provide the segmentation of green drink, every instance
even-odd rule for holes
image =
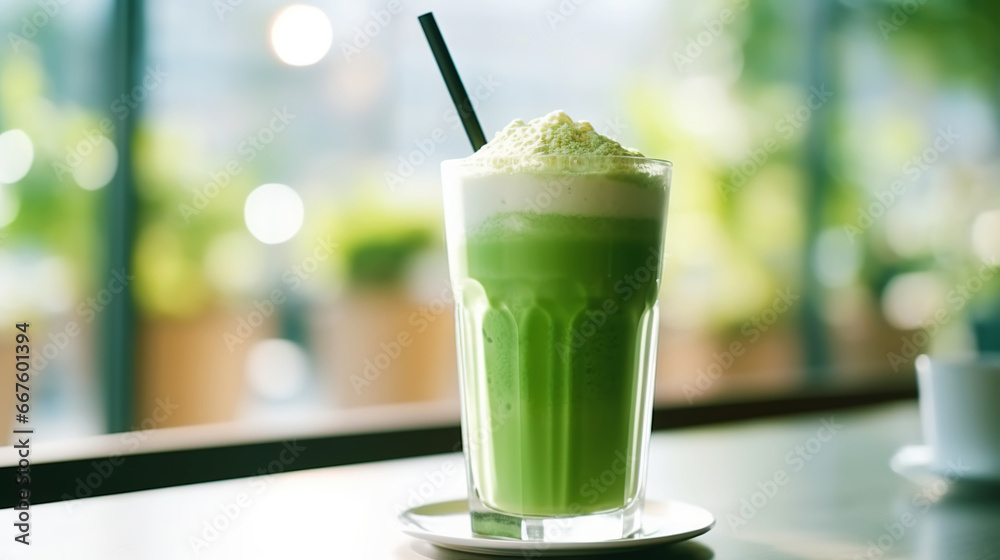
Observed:
[[[512,158],[472,158],[443,163],[450,268],[456,294],[465,440],[474,531],[481,534],[540,540],[597,540],[626,537],[640,528],[658,321],[657,307],[669,170],[668,163],[628,156],[540,156]]]

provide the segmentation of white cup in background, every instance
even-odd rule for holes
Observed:
[[[916,361],[919,391],[919,406],[925,442],[930,448],[933,458],[929,468],[939,474],[950,474],[969,479],[1000,481],[1000,354],[987,354],[976,356],[952,357],[930,357],[922,354]]]

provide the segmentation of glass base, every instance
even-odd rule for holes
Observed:
[[[484,536],[508,538],[527,541],[548,542],[592,542],[628,538],[639,532],[642,521],[642,500],[638,499],[628,506],[615,510],[590,514],[540,517],[536,516],[525,516],[492,510],[480,502],[476,497],[470,500],[470,514],[473,533]]]

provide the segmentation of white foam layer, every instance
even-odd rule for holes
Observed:
[[[462,216],[461,223],[467,230],[474,227],[493,215],[508,212],[527,212],[602,217],[633,218],[659,218],[664,215],[667,196],[666,188],[653,188],[648,181],[643,184],[596,174],[565,174],[561,175],[489,173],[470,174],[446,173],[444,178],[445,198],[449,214]]]

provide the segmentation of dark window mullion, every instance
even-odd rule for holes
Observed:
[[[102,321],[100,369],[103,381],[106,429],[110,432],[129,431],[133,425],[135,394],[135,311],[131,281],[108,305]],[[137,206],[133,168],[133,139],[138,110],[132,110],[121,118],[116,127],[114,140],[119,156],[117,171],[106,195],[104,227],[106,233],[104,278],[107,283],[118,270],[131,275]],[[144,26],[142,0],[115,0],[112,30],[112,45],[109,55],[111,72],[109,106],[112,100],[131,91],[141,81]]]

